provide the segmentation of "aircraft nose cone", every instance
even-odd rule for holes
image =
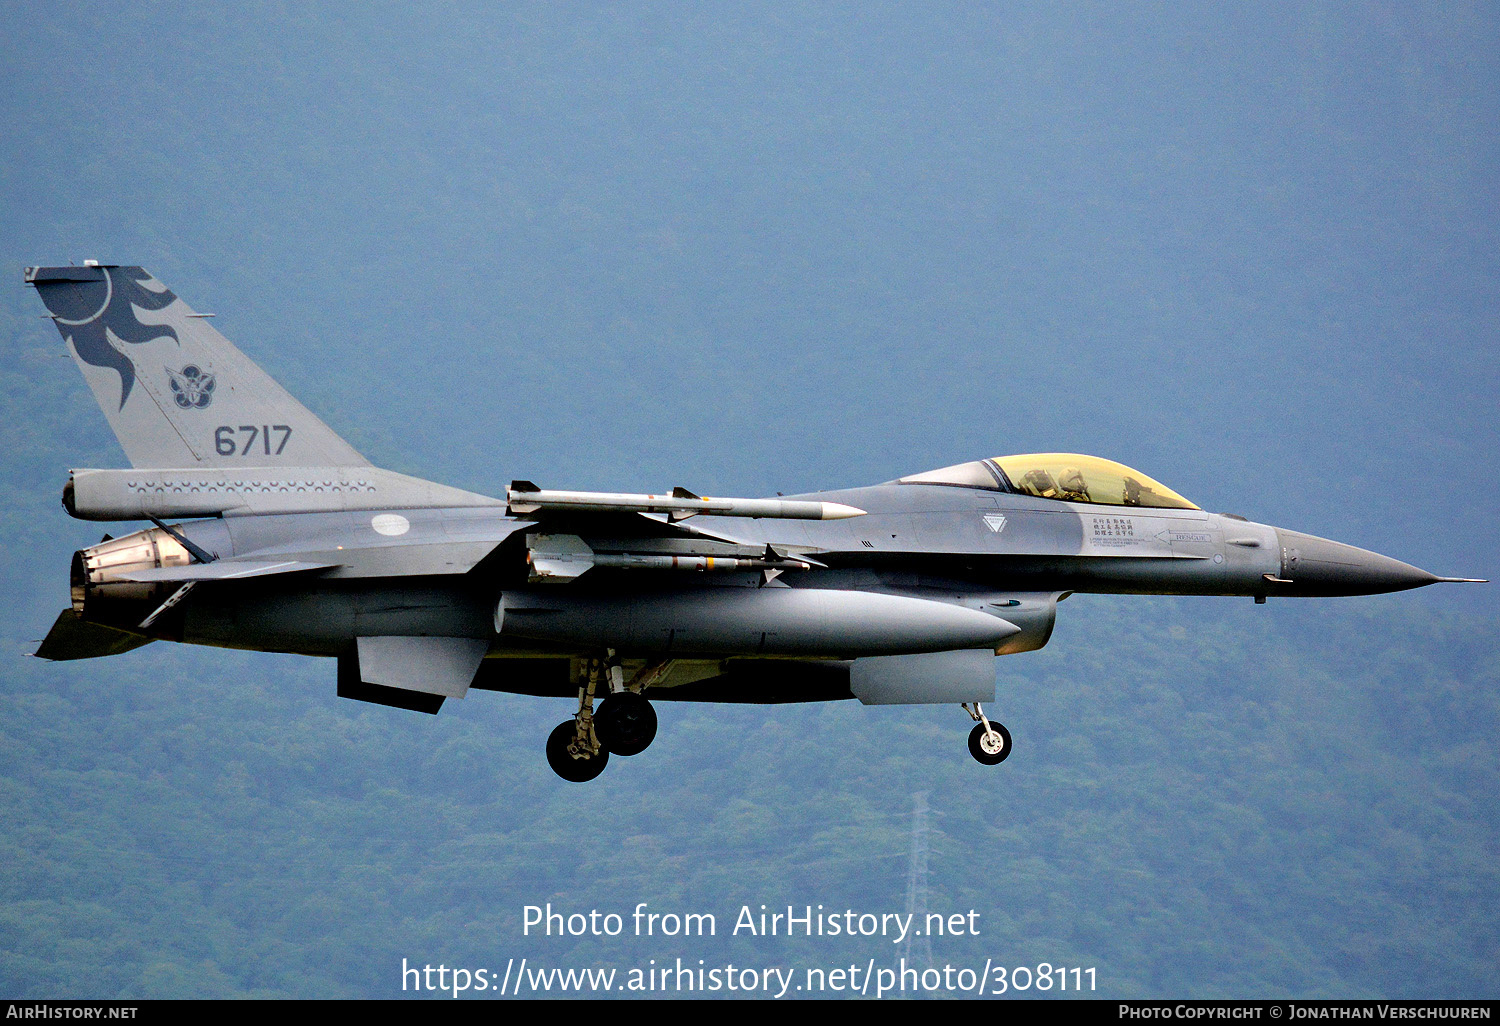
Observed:
[[[1289,595],[1328,596],[1373,594],[1410,589],[1438,582],[1440,578],[1424,570],[1380,554],[1324,538],[1277,528],[1282,554],[1279,593]]]

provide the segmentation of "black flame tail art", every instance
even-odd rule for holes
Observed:
[[[140,344],[167,337],[180,341],[173,327],[142,324],[135,311],[158,311],[168,306],[178,298],[139,267],[69,268],[78,272],[67,280],[37,281],[37,289],[60,331],[85,364],[117,370],[121,379],[120,409],[130,397],[136,377],[135,364],[115,343]],[[86,272],[98,272],[97,277]]]

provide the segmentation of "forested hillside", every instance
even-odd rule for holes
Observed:
[[[433,718],[335,699],[330,665],[318,661],[152,646],[105,664],[58,666],[11,658],[0,703],[5,872],[0,991],[16,995],[390,995],[398,992],[400,959],[477,967],[527,955],[546,964],[625,966],[676,957],[799,966],[896,957],[890,942],[725,938],[741,904],[906,911],[913,794],[930,791],[929,909],[982,912],[980,937],[934,939],[935,958],[978,968],[986,958],[1097,967],[1102,995],[1471,995],[1500,987],[1495,734],[1500,725],[1500,656],[1493,621],[1429,612],[1406,596],[1330,607],[1074,597],[1048,650],[1002,661],[1000,711],[1016,737],[1016,755],[997,769],[974,764],[962,747],[968,724],[958,709],[661,706],[662,734],[653,748],[582,787],[558,781],[540,758],[544,733],[567,713],[564,702],[477,692]],[[559,910],[714,912],[722,935],[714,942],[522,938],[522,906],[550,902]]]

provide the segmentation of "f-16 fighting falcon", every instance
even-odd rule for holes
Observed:
[[[549,765],[570,782],[596,778],[611,757],[641,754],[657,734],[653,699],[771,703],[857,698],[862,704],[955,704],[973,720],[968,749],[980,763],[999,764],[1011,753],[1010,732],[984,710],[996,695],[995,657],[1041,649],[1049,640],[1059,602],[1075,592],[1282,597],[1364,595],[1454,581],[1370,551],[1226,514],[1209,513],[1145,474],[1100,457],[1051,452],[980,459],[866,487],[774,498],[560,491],[519,479],[494,498],[376,468],[143,268],[89,263],[25,269],[130,461],[131,469],[72,469],[61,499],[71,516],[90,521],[145,521],[153,525],[78,551],[71,561],[71,606],[62,612],[36,654],[55,661],[113,655],[159,640],[333,658],[339,697],[430,713],[476,689],[576,699],[576,710],[545,739]]]

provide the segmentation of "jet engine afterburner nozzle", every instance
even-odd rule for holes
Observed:
[[[71,561],[70,588],[73,609],[86,619],[107,624],[117,623],[133,627],[165,598],[175,586],[167,583],[141,583],[124,579],[124,574],[145,569],[187,565],[191,560],[188,550],[175,538],[161,528],[151,528],[107,541],[76,552]]]

